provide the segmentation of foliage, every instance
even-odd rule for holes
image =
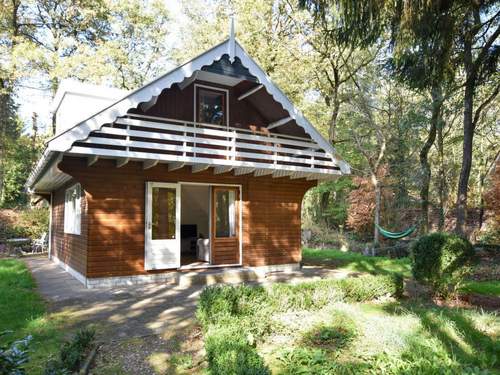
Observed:
[[[314,225],[323,226],[328,229],[343,226],[347,218],[348,206],[346,198],[353,187],[352,178],[343,177],[333,181],[324,182],[309,190],[304,198],[303,205],[303,222],[310,223],[309,226]]]
[[[95,335],[95,331],[90,329],[81,329],[77,331],[72,339],[63,343],[60,352],[59,359],[49,361],[45,370],[45,375],[60,375],[73,373],[79,371],[80,368],[94,341]]]
[[[357,278],[341,280],[330,279],[302,283],[295,285],[277,283],[267,288],[260,287],[220,285],[206,287],[200,296],[196,315],[204,330],[205,336],[205,345],[210,371],[215,374],[269,374],[269,370],[255,349],[256,342],[269,335],[275,327],[269,317],[281,312],[303,310],[317,310],[336,301],[365,301],[384,296],[399,296],[403,279],[391,276],[378,276],[368,275]],[[335,340],[348,340],[347,336]]]
[[[231,325],[227,326],[219,326],[213,327],[206,333],[205,346],[210,373],[219,375],[269,375],[270,371],[257,351],[241,333],[241,331],[237,325]]]
[[[19,340],[17,340],[12,343],[8,345],[0,345],[0,374],[18,375],[22,375],[26,374],[24,369],[24,365],[29,359],[29,353],[28,348],[29,344],[32,339],[31,335]],[[0,332],[0,337],[9,333],[7,332]]]
[[[49,211],[47,207],[37,207],[33,208],[10,210],[6,209],[0,210],[0,239],[18,237],[28,237],[33,239],[40,238],[43,233],[47,233],[49,229]]]
[[[0,331],[13,331],[12,338],[16,340],[22,339],[28,336],[32,337],[30,348],[30,361],[25,364],[26,372],[30,374],[42,374],[47,359],[58,351],[65,333],[61,327],[68,322],[68,317],[63,314],[47,314],[45,302],[36,291],[36,285],[30,272],[22,261],[15,259],[0,259],[0,302],[1,310]],[[7,337],[0,337],[0,345],[5,345]]]
[[[470,242],[456,235],[439,232],[420,237],[413,245],[411,249],[412,273],[416,280],[430,286],[436,294],[443,296],[447,296],[456,292],[463,282],[466,276],[470,274],[474,256],[474,251]]]

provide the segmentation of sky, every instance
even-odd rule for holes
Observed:
[[[41,88],[42,84],[38,79],[34,78],[29,80],[25,80],[20,86],[17,93],[17,103],[19,106],[19,115],[25,125],[24,130],[27,134],[32,132],[32,121],[33,113],[37,113],[39,133],[49,132],[51,127],[51,120],[52,116],[51,112],[52,96],[50,90],[45,90]],[[173,20],[172,31],[169,35],[170,39],[177,34],[179,25],[182,18],[181,7],[179,0],[164,0]]]

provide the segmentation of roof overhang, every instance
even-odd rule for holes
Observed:
[[[157,79],[136,90],[99,112],[69,129],[55,136],[48,141],[44,153],[29,178],[27,184],[28,188],[32,191],[51,186],[48,180],[53,179],[59,183],[68,177],[67,175],[61,176],[61,172],[52,166],[54,155],[60,156],[69,152],[75,142],[84,141],[95,131],[99,131],[105,124],[111,124],[121,117],[125,116],[131,108],[136,108],[143,103],[155,103],[162,91],[169,88],[176,83],[180,83],[200,72],[202,68],[222,59],[224,55],[229,55],[231,62],[237,57],[241,63],[258,81],[273,99],[279,103],[288,112],[291,119],[307,133],[316,144],[323,149],[326,154],[334,160],[339,169],[341,174],[350,174],[350,166],[338,154],[334,147],[327,141],[289,100],[285,95],[271,80],[267,75],[234,39],[230,38],[188,62],[176,68]],[[338,177],[336,172],[331,178]]]

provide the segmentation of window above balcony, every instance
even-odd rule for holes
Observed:
[[[197,122],[202,123],[218,125],[228,125],[227,121],[228,117],[227,112],[228,93],[227,90],[220,89],[209,87],[210,86],[195,85],[196,105],[196,115],[195,117]]]

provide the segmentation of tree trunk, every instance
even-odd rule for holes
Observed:
[[[464,128],[463,153],[462,165],[459,180],[457,194],[456,221],[456,225],[455,229],[456,233],[463,236],[466,232],[466,214],[467,208],[468,186],[472,162],[473,137],[474,133],[473,114],[474,79],[472,77],[466,81],[464,97],[464,113],[463,124]]]
[[[438,225],[438,230],[443,232],[445,221],[445,208],[447,199],[446,198],[446,177],[444,159],[444,147],[443,130],[445,123],[441,115],[438,122],[437,131],[437,143],[439,164],[438,179],[439,212]]]
[[[372,256],[375,256],[375,250],[379,245],[379,232],[377,226],[380,225],[381,198],[381,191],[378,179],[376,175],[372,173],[371,176],[371,182],[374,187],[375,193],[375,200],[374,223],[374,237],[372,251]]]
[[[440,117],[442,102],[443,101],[442,96],[441,88],[438,84],[431,89],[432,105],[432,111],[430,127],[427,139],[420,152],[420,161],[422,172],[422,184],[420,192],[421,204],[421,227],[420,229],[423,234],[428,233],[429,229],[429,189],[431,177],[431,169],[428,157],[429,152],[436,139],[436,131]]]
[[[326,210],[327,212],[328,205],[330,198],[330,192],[328,191],[324,191],[326,192],[322,192],[320,200],[320,213],[321,217],[324,222],[324,223],[328,228],[328,219],[326,215]]]

